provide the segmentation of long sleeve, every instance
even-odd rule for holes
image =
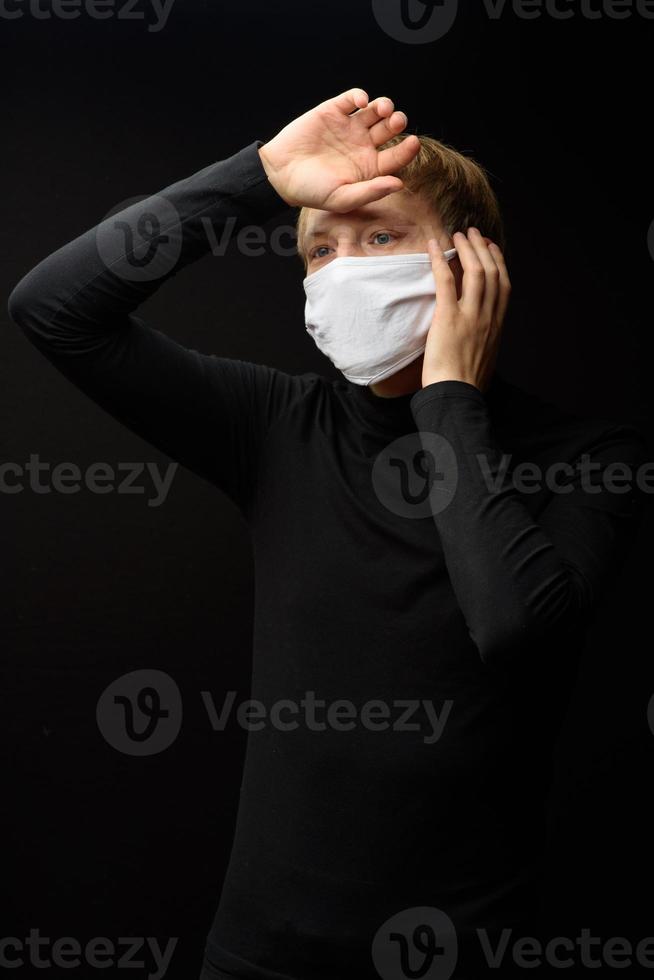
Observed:
[[[9,299],[9,314],[30,342],[68,379],[105,410],[151,444],[223,490],[242,509],[247,508],[256,478],[256,461],[267,428],[297,391],[301,380],[273,368],[185,348],[134,314],[135,309],[181,268],[211,251],[211,244],[249,224],[260,224],[289,208],[269,182],[257,151],[262,142],[257,140],[229,158],[219,161],[110,217],[45,258],[18,283]],[[219,301],[216,330],[219,335],[221,314]]]
[[[548,632],[563,629],[590,614],[638,525],[643,499],[634,476],[643,459],[644,443],[636,427],[613,424],[594,437],[579,458],[556,461],[568,467],[550,475],[552,485],[562,488],[547,494],[547,501],[536,519],[528,508],[497,441],[486,397],[476,386],[458,381],[439,381],[420,390],[411,399],[411,410],[425,450],[429,446],[429,434],[435,433],[449,442],[457,473],[449,475],[450,494],[446,506],[433,510],[451,582],[471,636],[484,663],[500,663]],[[632,475],[628,483],[611,480],[611,463],[625,464]],[[549,474],[536,472],[536,477],[546,484]]]

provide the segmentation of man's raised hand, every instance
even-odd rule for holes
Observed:
[[[404,113],[396,110],[390,98],[380,97],[371,102],[363,89],[354,88],[320,104],[286,126],[270,141],[259,148],[259,154],[268,179],[280,196],[291,206],[306,207],[343,213],[380,199],[403,188],[403,182],[395,174],[415,157],[420,147],[418,136],[410,135],[393,147],[378,150],[382,144],[405,129],[408,121]]]

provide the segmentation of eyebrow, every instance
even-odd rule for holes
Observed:
[[[364,219],[364,217],[353,219],[363,224],[384,219],[390,221],[394,220],[399,216],[397,212],[385,209],[367,212]],[[328,233],[331,226],[320,225],[304,233],[303,237],[307,242]],[[403,224],[413,224],[413,222],[404,219]]]

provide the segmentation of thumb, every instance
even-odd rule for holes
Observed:
[[[399,178],[391,176],[379,176],[368,180],[342,185],[334,190],[325,201],[323,205],[323,209],[343,213],[360,207],[364,205],[381,199],[389,194],[402,190],[404,186],[403,181]]]

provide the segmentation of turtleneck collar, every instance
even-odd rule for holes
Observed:
[[[386,397],[375,394],[369,386],[357,385],[343,378],[343,383],[353,403],[357,408],[360,415],[376,427],[386,429],[401,426],[412,421],[411,400],[420,388],[408,393],[396,396]],[[490,408],[498,406],[507,387],[507,383],[495,372],[492,376],[484,396]]]

